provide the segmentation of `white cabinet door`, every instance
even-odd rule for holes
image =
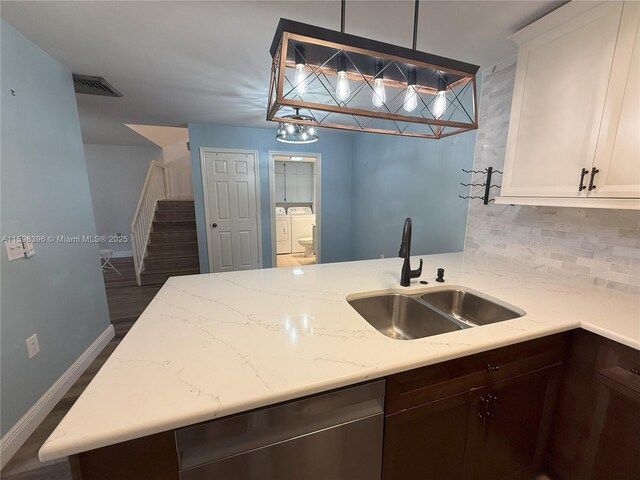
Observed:
[[[589,193],[589,197],[599,197],[640,198],[640,22],[640,2],[626,2],[624,7],[603,117],[594,164],[599,171],[594,177],[595,187]]]
[[[622,9],[622,2],[606,2],[552,28],[548,26],[555,12],[542,19],[535,28],[542,32],[533,38],[529,38],[520,45],[506,154],[504,179],[502,189],[502,196],[577,197],[586,196],[587,190],[579,191],[580,172],[584,168],[590,170],[593,163]]]
[[[275,173],[275,194],[276,202],[284,202],[285,194],[285,177],[284,173]]]

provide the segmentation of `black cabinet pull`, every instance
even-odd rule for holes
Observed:
[[[587,188],[584,184],[584,178],[589,172],[586,168],[582,168],[580,176],[580,182],[578,187],[578,191],[580,192],[585,189]]]
[[[599,173],[599,169],[598,169],[595,167],[593,167],[591,171],[590,179],[588,188],[588,192],[589,191],[595,190],[596,186],[593,182],[596,174]]]
[[[216,228],[218,226],[217,223],[212,223],[211,226],[212,228]]]
[[[640,376],[640,369],[636,368],[633,368],[633,366],[630,370],[632,374],[634,374]]]
[[[500,367],[497,365],[493,365],[489,363],[486,364],[486,369],[488,372],[499,371]]]

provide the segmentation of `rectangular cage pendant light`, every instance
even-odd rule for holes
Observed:
[[[270,81],[267,120],[357,131],[430,138],[440,138],[478,128],[476,78],[478,66],[410,49],[281,18],[270,51],[273,60]]]

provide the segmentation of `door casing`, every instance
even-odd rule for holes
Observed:
[[[275,197],[275,170],[274,157],[285,156],[314,157],[314,213],[316,217],[317,244],[316,247],[316,263],[321,264],[321,235],[322,231],[321,226],[321,153],[278,151],[269,151],[269,176],[270,198],[270,216],[272,217],[271,226],[271,246],[272,268],[277,267],[277,258],[276,229],[275,208],[276,204]]]

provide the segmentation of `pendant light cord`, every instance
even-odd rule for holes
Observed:
[[[412,46],[413,50],[416,50],[417,44],[417,32],[418,28],[419,6],[419,0],[415,0],[414,15],[413,41],[413,45]]]
[[[346,0],[341,0],[341,33],[344,33],[345,31],[345,16],[346,4]]]

